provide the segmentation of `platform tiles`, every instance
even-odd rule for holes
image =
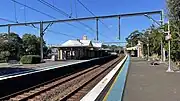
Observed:
[[[2,80],[12,78],[26,75],[30,75],[31,74],[40,72],[49,70],[58,68],[72,65],[81,63],[90,61],[100,59],[98,58],[94,58],[92,59],[79,61],[66,64],[61,65],[63,64],[56,65],[50,66],[49,66],[42,68],[37,69],[33,71],[32,70],[28,71],[19,72],[7,75],[1,76],[0,75],[0,80]]]
[[[121,93],[124,91],[121,89],[124,89],[124,83],[125,83],[126,75],[128,67],[129,61],[129,57],[127,54],[124,59],[111,71],[95,86],[92,90],[83,97],[80,101],[95,101],[103,90],[114,76],[117,73],[119,69],[123,64],[125,61],[125,65],[122,68],[113,84],[104,99],[104,101],[122,101],[120,100],[122,95]],[[121,84],[119,84],[117,85],[121,85],[116,89],[118,90],[114,90],[114,86],[115,88],[117,84],[119,82],[123,83],[123,85]],[[113,96],[113,95],[113,93],[118,93],[114,95],[116,95],[116,97]],[[123,80],[119,81],[119,78]],[[117,99],[119,98],[119,100],[115,100]],[[114,97],[115,99],[112,98]]]

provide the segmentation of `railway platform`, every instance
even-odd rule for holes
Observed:
[[[149,64],[151,63],[139,58],[131,58],[131,59],[128,76],[127,77],[127,81],[125,89],[123,96],[123,101],[180,101],[180,95],[179,97],[180,91],[180,85],[179,87],[180,82],[179,81],[180,73],[176,72],[172,73],[168,73],[166,72],[167,68],[167,65],[162,63],[158,65],[152,66]],[[110,100],[113,101],[115,100]]]
[[[179,80],[180,74],[179,72],[169,73],[166,72],[167,66],[167,64],[163,63],[156,65],[152,66],[151,64],[152,63],[140,58],[135,58],[131,57],[131,58],[127,57],[127,58],[124,62],[116,66],[120,68],[120,70],[116,71],[118,73],[111,73],[111,72],[98,83],[92,90],[81,99],[81,101],[85,101],[89,100],[94,101],[180,101],[180,95],[179,97],[180,92],[180,88],[179,84],[180,84]],[[108,76],[109,75],[113,75],[113,77],[112,78]],[[111,80],[107,81],[109,77]]]
[[[10,76],[23,74],[32,72],[41,70],[46,69],[51,69],[57,67],[62,67],[68,65],[79,63],[86,61],[89,61],[87,60],[68,60],[66,61],[46,61],[45,63],[35,64],[14,64],[16,65],[12,64],[8,64],[2,65],[0,63],[0,81],[2,77],[3,78]]]

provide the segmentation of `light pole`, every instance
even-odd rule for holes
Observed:
[[[167,30],[168,36],[167,34],[166,38],[168,41],[168,46],[169,50],[168,55],[169,59],[168,70],[167,68],[166,72],[174,72],[171,68],[171,57],[170,59],[171,54],[169,53],[171,53],[170,49],[171,45],[170,47],[171,43],[170,42],[171,37],[170,30],[170,22],[168,20],[168,32]]]

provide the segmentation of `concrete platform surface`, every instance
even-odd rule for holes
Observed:
[[[166,73],[167,65],[163,64],[158,65],[154,66],[152,66],[149,64],[151,63],[139,58],[131,58],[131,59],[128,76],[127,75],[127,80],[123,98],[123,101],[180,101],[180,73]]]

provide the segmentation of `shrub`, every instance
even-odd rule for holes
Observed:
[[[41,57],[38,55],[25,55],[20,59],[22,60],[20,60],[22,64],[36,64],[41,62]]]

